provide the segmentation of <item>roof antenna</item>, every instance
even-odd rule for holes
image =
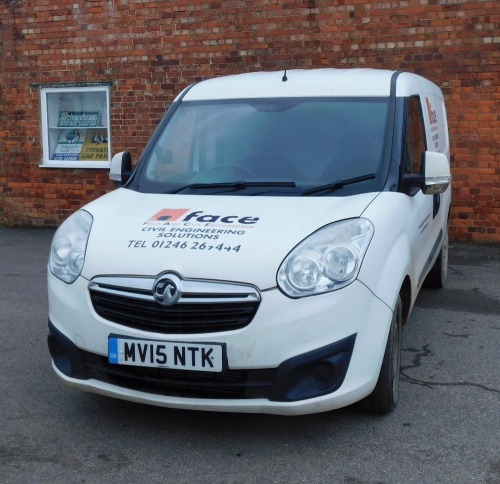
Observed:
[[[286,82],[288,79],[286,73],[287,72],[285,68],[284,74],[282,78],[282,82]]]

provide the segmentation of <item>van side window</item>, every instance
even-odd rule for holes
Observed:
[[[422,115],[422,111],[419,97],[416,96],[409,98],[407,108],[405,136],[404,153],[404,173],[420,173],[422,156],[426,150],[426,143],[425,132]]]

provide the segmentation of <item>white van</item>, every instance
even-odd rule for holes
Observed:
[[[109,176],[121,187],[73,213],[57,230],[51,246],[48,276],[49,314],[49,346],[55,371],[64,382],[78,389],[147,404],[188,409],[294,415],[326,411],[357,403],[363,408],[377,413],[391,412],[398,400],[402,327],[424,282],[439,288],[445,283],[448,260],[447,225],[451,201],[448,130],[443,97],[439,87],[417,75],[394,71],[363,69],[345,70],[325,69],[242,74],[203,81],[184,90],[170,107],[133,171],[129,152],[114,155]]]

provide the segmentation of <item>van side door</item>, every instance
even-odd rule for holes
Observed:
[[[439,209],[439,195],[425,195],[420,187],[402,187],[410,200],[411,212],[411,220],[409,227],[410,244],[414,266],[413,278],[419,288],[420,287],[433,261],[433,257],[440,246],[441,236],[441,227],[436,216]],[[423,115],[424,114],[421,96],[415,95],[406,99],[403,129],[402,175],[407,174],[423,174],[422,160],[427,149],[427,139]]]

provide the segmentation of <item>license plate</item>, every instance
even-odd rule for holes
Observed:
[[[219,372],[223,371],[224,351],[224,345],[216,343],[196,343],[170,342],[119,337],[111,334],[108,339],[108,360],[111,364],[186,370],[213,372]]]

